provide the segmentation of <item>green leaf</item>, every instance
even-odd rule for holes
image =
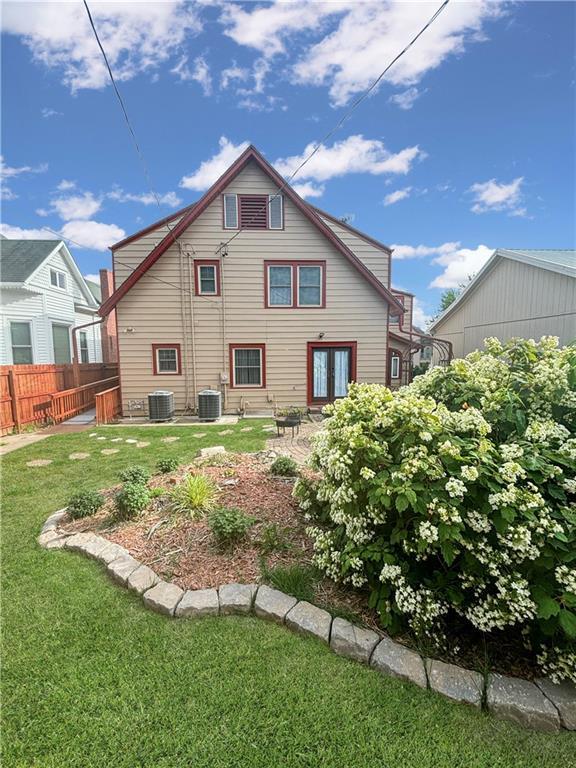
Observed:
[[[545,596],[537,601],[538,605],[538,617],[545,619],[547,619],[558,614],[560,610],[560,606],[555,600],[548,596]]]
[[[440,547],[443,557],[445,561],[448,566],[452,565],[455,558],[455,553],[453,544],[449,541],[445,541],[441,543]]]
[[[570,611],[564,609],[560,611],[559,617],[559,621],[560,625],[564,630],[568,636],[572,638],[576,637],[576,614]]]
[[[409,501],[406,495],[400,493],[396,498],[395,506],[398,512],[402,512],[407,509],[409,505]]]

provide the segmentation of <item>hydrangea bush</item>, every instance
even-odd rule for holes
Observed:
[[[294,492],[314,526],[308,529],[314,543],[316,564],[333,580],[369,588],[371,605],[379,611],[383,624],[393,632],[405,627],[441,643],[456,615],[480,632],[517,628],[537,656],[542,669],[554,679],[576,679],[576,347],[558,348],[557,339],[544,337],[539,343],[517,339],[503,346],[495,339],[486,340],[486,349],[452,362],[447,368],[435,368],[394,394],[381,385],[351,384],[349,396],[327,407],[326,428],[317,435],[311,461],[318,474],[315,480],[299,480]]]

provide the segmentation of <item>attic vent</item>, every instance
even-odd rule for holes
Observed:
[[[240,229],[267,229],[267,223],[268,196],[262,195],[243,195],[239,197],[240,217]]]

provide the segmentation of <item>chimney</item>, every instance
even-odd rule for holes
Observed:
[[[102,326],[101,336],[102,348],[102,359],[104,363],[115,363],[118,361],[117,340],[116,311],[112,310],[104,319]],[[113,277],[112,270],[102,269],[99,271],[101,292],[101,299],[103,304],[114,292]]]

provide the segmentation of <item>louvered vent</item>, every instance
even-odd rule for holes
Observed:
[[[241,229],[266,229],[268,216],[268,197],[263,195],[244,195],[239,198],[240,216],[240,225]]]

